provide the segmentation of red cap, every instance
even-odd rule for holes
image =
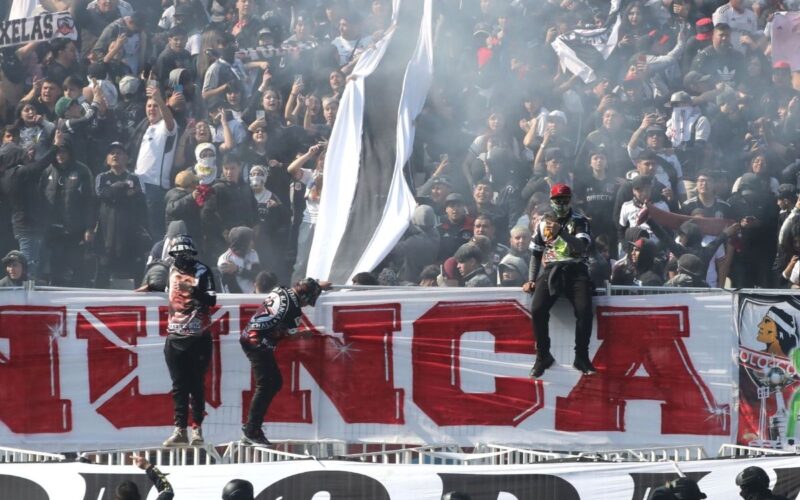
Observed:
[[[779,60],[781,61],[776,61],[773,65],[773,69],[776,70],[791,70],[791,67],[790,63],[784,60]]]
[[[697,32],[695,36],[696,39],[702,41],[710,40],[712,37],[713,26],[713,22],[711,18],[706,17],[698,20],[695,24]]]
[[[565,197],[571,197],[572,193],[570,188],[567,184],[559,183],[552,186],[550,192],[550,198]]]

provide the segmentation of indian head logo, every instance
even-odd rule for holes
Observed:
[[[75,31],[73,19],[68,16],[57,19],[57,32],[63,36],[67,36],[71,34]]]
[[[758,325],[757,335],[756,340],[765,344],[765,352],[778,356],[787,357],[792,350],[800,343],[800,334],[798,334],[795,318],[788,312],[775,306],[771,306],[766,312]]]

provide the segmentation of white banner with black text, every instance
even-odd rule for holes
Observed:
[[[502,466],[386,465],[314,460],[259,464],[164,467],[176,497],[197,500],[218,500],[225,484],[236,477],[253,483],[256,498],[267,500],[287,499],[304,500],[327,498],[333,500],[439,500],[443,492],[458,491],[469,494],[472,500],[645,500],[651,490],[679,477],[679,473],[696,480],[709,500],[731,500],[740,497],[734,478],[744,468],[753,465],[763,468],[769,476],[773,491],[794,500],[800,489],[800,467],[796,457],[778,458],[712,460],[674,463],[572,463]],[[150,492],[143,498],[155,499],[157,494],[142,471],[132,466],[103,466],[75,463],[71,464],[44,464],[0,465],[0,489],[7,498],[31,500],[111,500],[116,486],[124,480],[134,481],[142,492]]]

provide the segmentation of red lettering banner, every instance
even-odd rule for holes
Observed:
[[[573,369],[574,318],[567,302],[558,304],[551,314],[552,351],[558,362],[538,381],[527,376],[536,354],[527,296],[514,291],[494,289],[356,293],[337,292],[324,295],[313,309],[306,310],[305,327],[314,333],[308,340],[285,340],[275,352],[285,383],[266,416],[266,434],[272,439],[334,439],[357,442],[454,443],[469,445],[480,442],[519,444],[563,449],[622,448],[701,443],[713,451],[735,435],[731,414],[737,386],[733,359],[736,348],[730,295],[675,295],[597,298],[591,352],[598,374],[585,377]],[[170,431],[172,421],[171,383],[163,357],[165,297],[159,294],[108,294],[88,290],[75,292],[0,291],[0,440],[7,445],[52,451],[158,445]],[[218,443],[237,439],[248,409],[253,385],[249,363],[238,345],[238,333],[258,304],[257,296],[226,295],[212,314],[213,355],[206,381],[206,439]]]

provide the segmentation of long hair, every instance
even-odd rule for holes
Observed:
[[[198,75],[204,75],[211,64],[210,58],[206,53],[207,49],[216,50],[219,44],[223,41],[223,34],[215,29],[210,29],[202,33],[200,52],[197,57],[196,67]]]

